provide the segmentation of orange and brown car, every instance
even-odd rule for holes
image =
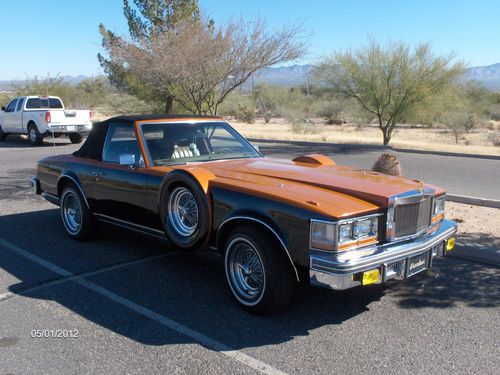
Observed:
[[[31,181],[34,191],[60,207],[64,228],[72,239],[85,240],[95,235],[100,222],[106,222],[168,240],[172,245],[187,251],[215,251],[223,257],[229,287],[236,300],[247,310],[260,313],[275,311],[287,305],[297,282],[308,282],[313,285],[340,289],[404,279],[432,266],[433,258],[444,255],[453,248],[456,223],[444,219],[445,190],[415,180],[340,166],[324,155],[312,154],[284,160],[265,157],[222,119],[213,117],[179,116],[120,116],[95,124],[82,148],[71,155],[52,156],[38,161],[37,174]]]

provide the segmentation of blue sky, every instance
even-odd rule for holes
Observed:
[[[473,1],[423,0],[414,1],[378,0],[245,0],[200,0],[201,8],[219,23],[231,18],[265,18],[271,30],[287,23],[302,22],[304,28],[310,35],[309,40],[311,45],[308,57],[297,63],[314,63],[321,55],[330,54],[333,50],[360,46],[366,43],[368,36],[381,40],[401,40],[412,44],[430,40],[436,52],[447,53],[453,50],[470,65],[487,65],[500,62],[500,1],[477,0]],[[80,75],[102,74],[96,57],[100,47],[99,22],[122,35],[126,35],[127,27],[122,11],[122,0],[24,0],[20,2],[1,1],[0,26],[0,36],[3,41],[0,56],[0,80],[19,79],[35,75]]]

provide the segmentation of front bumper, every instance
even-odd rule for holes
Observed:
[[[357,250],[353,250],[342,253],[330,253],[312,250],[310,252],[310,281],[311,285],[336,289],[347,289],[363,284],[363,272],[377,270],[380,276],[375,283],[381,283],[393,279],[403,279],[413,274],[409,269],[410,261],[417,258],[425,261],[424,269],[432,267],[433,258],[446,255],[446,241],[456,233],[457,227],[455,222],[448,220],[443,220],[433,232],[413,240],[397,243],[390,243]]]
[[[32,176],[29,181],[30,187],[32,190],[33,194],[38,195],[42,194],[41,193],[40,183],[38,179],[34,176]]]

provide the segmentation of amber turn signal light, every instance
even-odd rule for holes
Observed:
[[[452,251],[454,249],[455,245],[455,237],[450,237],[446,242],[446,252]]]

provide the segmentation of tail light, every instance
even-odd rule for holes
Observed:
[[[93,118],[93,112],[91,111],[89,111],[89,120],[91,121]]]
[[[50,123],[51,121],[51,115],[50,111],[46,111],[48,112],[45,112],[45,121],[46,123]]]

